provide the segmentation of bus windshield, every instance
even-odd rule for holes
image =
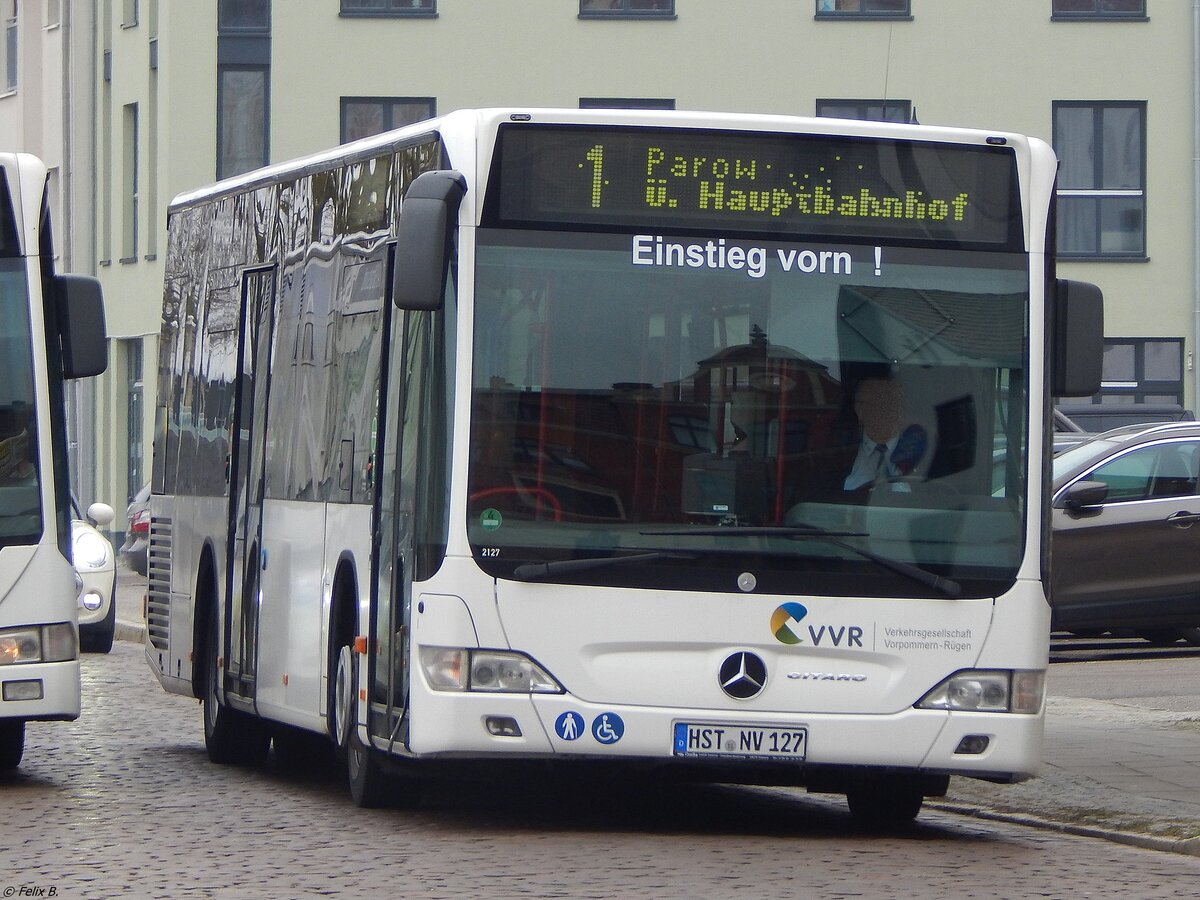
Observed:
[[[37,458],[29,298],[23,260],[18,257],[0,258],[0,546],[35,543],[42,530]]]
[[[490,574],[509,578],[521,564],[559,560],[609,560],[606,564],[562,568],[565,581],[704,589],[715,568],[751,571],[762,590],[865,596],[923,596],[929,589],[868,558],[877,555],[960,581],[969,594],[992,596],[1012,581],[1024,547],[1028,258],[1018,253],[856,245],[831,246],[661,234],[617,234],[484,228],[478,231],[468,531],[477,560]],[[832,531],[827,541],[800,531]]]

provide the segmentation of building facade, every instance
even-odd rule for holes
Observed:
[[[436,114],[470,106],[642,106],[893,119],[1030,133],[1053,143],[1060,157],[1059,275],[1095,282],[1105,291],[1107,350],[1103,403],[1170,402],[1196,409],[1200,298],[1197,229],[1197,11],[1182,0],[759,0],[734,4],[726,0],[192,0],[60,0],[90,41],[65,78],[66,120],[91,121],[89,191],[72,194],[71,220],[88,247],[77,255],[104,281],[112,346],[110,370],[96,388],[96,497],[120,506],[149,476],[166,205],[177,192]],[[0,127],[14,114],[32,120],[24,83],[0,97]],[[24,18],[41,4],[1,0],[25,39],[34,26]],[[56,76],[43,65],[46,86]]]

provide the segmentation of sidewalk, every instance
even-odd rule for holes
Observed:
[[[1130,845],[1200,856],[1200,702],[1185,710],[1155,708],[1143,700],[1131,703],[1049,696],[1042,773],[1035,779],[1019,785],[997,785],[954,777],[947,797],[928,805],[969,815],[1007,820],[1077,834],[1101,837]],[[1200,685],[1200,660],[1196,661],[1197,681]]]
[[[1135,846],[1200,856],[1200,661],[1196,659],[1196,695],[1158,700],[1151,698],[1111,701],[1054,695],[1054,669],[1051,673],[1042,772],[1037,779],[1018,785],[998,785],[954,777],[947,797],[929,801],[926,806],[965,815],[1003,820],[1070,833],[1103,838]],[[143,600],[146,579],[119,565],[118,588],[117,640],[144,642]]]

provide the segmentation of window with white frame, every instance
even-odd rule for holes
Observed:
[[[1053,143],[1060,160],[1058,187],[1058,256],[1085,258],[1143,259],[1146,255],[1145,236],[1146,193],[1145,188],[1146,103],[1129,101],[1092,102],[1062,101],[1054,103]]]

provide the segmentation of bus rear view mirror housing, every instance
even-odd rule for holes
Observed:
[[[1103,350],[1103,295],[1098,287],[1088,283],[1061,279],[1056,281],[1052,312],[1051,393],[1053,397],[1072,397],[1091,396],[1100,390]]]
[[[106,371],[108,361],[105,319],[100,282],[95,277],[79,275],[56,275],[54,279],[56,304],[61,338],[63,375],[68,379],[96,376]]]
[[[454,170],[424,172],[413,180],[404,197],[397,229],[397,243],[393,276],[393,301],[399,309],[418,311],[439,309],[443,301],[445,281],[458,210],[466,190],[466,179]]]

